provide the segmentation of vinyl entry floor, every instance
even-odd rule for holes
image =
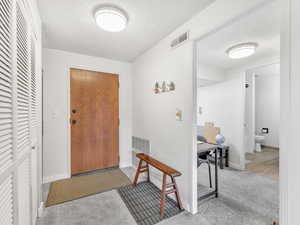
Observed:
[[[246,159],[247,161],[246,166],[246,170],[247,170],[261,176],[265,176],[270,177],[273,179],[279,179],[279,151],[280,150],[271,148],[263,147],[262,152],[246,153]]]

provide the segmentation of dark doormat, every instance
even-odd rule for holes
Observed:
[[[166,199],[165,208],[163,217],[160,216],[160,195],[161,191],[154,184],[147,182],[140,182],[137,186],[131,185],[125,186],[118,189],[119,194],[125,203],[130,212],[134,218],[138,225],[153,225],[165,219],[169,218],[178,214],[181,212],[177,206],[176,202],[172,199],[168,197]]]

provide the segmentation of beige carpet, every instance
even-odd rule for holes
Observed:
[[[118,188],[131,184],[131,182],[127,176],[119,169],[115,169],[113,170],[109,170],[104,172],[96,173],[98,174],[87,175],[75,177],[68,179],[61,180],[51,183],[49,192],[46,204],[46,207],[53,205],[80,198]]]

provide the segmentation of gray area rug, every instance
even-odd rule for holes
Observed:
[[[147,182],[140,182],[137,186],[131,185],[126,186],[119,189],[118,190],[119,193],[138,225],[153,225],[163,220],[171,217],[176,215],[182,211],[179,210],[175,201],[168,197],[166,199],[165,208],[163,217],[160,216],[160,195],[161,191],[154,184]]]

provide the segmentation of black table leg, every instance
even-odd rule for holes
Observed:
[[[218,198],[218,162],[217,164],[218,160],[218,150],[216,147],[215,152],[215,197]]]
[[[209,197],[214,195],[217,199],[218,197],[218,187],[219,189],[218,182],[218,166],[219,168],[218,161],[218,155],[219,149],[217,147],[213,150],[209,150],[212,151],[214,151],[215,159],[214,157],[215,165],[215,186],[213,191],[208,192],[208,193],[203,195],[198,198],[199,201],[201,201]],[[198,158],[200,155],[202,154],[198,154]]]
[[[229,167],[229,148],[226,148],[225,153],[225,160],[226,158],[225,165],[227,167]]]
[[[218,148],[219,150],[219,157],[220,165],[220,169],[224,169],[223,158],[223,148]]]

